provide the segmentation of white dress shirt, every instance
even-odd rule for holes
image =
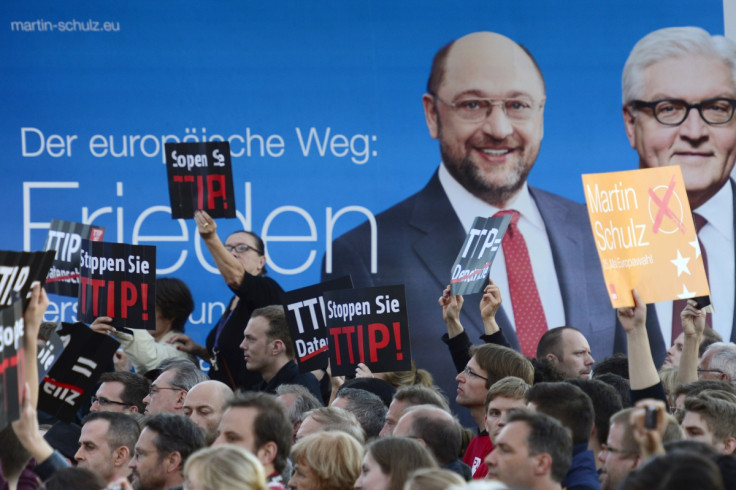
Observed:
[[[543,220],[525,182],[522,188],[505,209],[513,209],[520,213],[518,227],[523,235],[529,252],[532,269],[547,323],[549,329],[565,325],[565,314],[551,249]],[[455,212],[467,234],[471,228],[476,216],[490,217],[500,210],[473,195],[454,179],[442,163],[439,169],[439,180]],[[511,323],[515,327],[513,308],[509,290],[506,266],[502,246],[493,261],[489,277],[499,286],[503,301],[502,306]],[[465,304],[464,308],[478,308],[478,305]]]
[[[711,301],[715,311],[712,315],[712,325],[715,331],[721,335],[726,342],[730,342],[734,310],[734,302],[736,273],[734,255],[734,231],[733,194],[731,185],[729,180],[714,196],[694,211],[706,219],[707,223],[700,231],[699,238],[707,256],[709,285]],[[672,314],[672,301],[655,303],[657,314],[665,343],[669,347],[672,343],[671,332]]]

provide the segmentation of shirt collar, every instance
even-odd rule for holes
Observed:
[[[716,194],[699,207],[693,211],[704,217],[708,223],[706,226],[710,225],[721,235],[727,240],[732,241],[734,237],[733,222],[733,193],[730,179]]]
[[[492,216],[501,209],[487,203],[472,194],[449,173],[443,162],[439,169],[439,180],[448,198],[466,233],[471,229],[475,217],[479,216],[488,217]],[[513,209],[519,212],[522,220],[524,220],[530,225],[541,230],[545,230],[544,223],[525,181],[522,187],[505,209]]]

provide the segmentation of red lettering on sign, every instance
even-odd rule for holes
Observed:
[[[377,350],[384,348],[389,345],[390,339],[390,335],[387,325],[379,323],[368,324],[368,331],[370,355],[370,361],[375,363],[378,359],[377,354]],[[377,335],[380,331],[381,336],[381,340],[377,342]]]

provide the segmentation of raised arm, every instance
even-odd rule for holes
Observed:
[[[697,308],[697,301],[690,299],[681,313],[681,318],[684,337],[683,346],[683,350],[681,355],[677,379],[678,383],[685,384],[698,380],[697,370],[699,358],[699,348],[706,322],[706,313],[702,310]]]
[[[500,331],[500,328],[496,322],[495,316],[502,302],[501,292],[498,286],[489,278],[489,283],[485,288],[480,304],[481,317],[483,322],[485,335],[492,335]]]
[[[653,359],[651,354],[649,340],[646,328],[646,305],[641,300],[637,292],[632,290],[635,303],[634,307],[619,308],[617,312],[618,318],[626,333],[628,352],[628,358],[630,378],[630,386],[632,390],[640,390],[654,386],[661,382]]]
[[[37,364],[38,348],[37,340],[40,327],[45,312],[49,304],[49,300],[44,289],[39,285],[35,285],[32,289],[31,294],[31,298],[23,314],[24,322],[24,347],[25,351],[24,364],[25,376],[30,388],[28,395],[31,404],[35,407],[38,401],[38,390],[39,384]]]
[[[217,228],[216,222],[204,210],[197,210],[194,214],[194,218],[197,225],[198,231],[214,260],[217,267],[225,281],[232,288],[238,288],[242,282],[245,271],[244,267],[225,247],[216,232]]]
[[[463,333],[464,329],[458,318],[464,302],[462,295],[452,295],[450,286],[448,285],[444,290],[442,295],[438,301],[442,309],[443,319],[446,324],[449,338],[451,339]]]

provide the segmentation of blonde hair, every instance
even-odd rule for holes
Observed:
[[[249,452],[237,446],[226,444],[200,449],[189,457],[184,467],[184,475],[187,480],[191,470],[196,469],[206,490],[267,490],[266,475],[263,467],[259,460]]]
[[[353,436],[341,431],[317,432],[302,438],[292,447],[291,458],[294,464],[308,466],[319,480],[321,490],[351,490],[359,475],[362,467],[363,450],[361,445]]]
[[[437,468],[421,468],[410,473],[403,490],[446,490],[451,487],[456,486],[464,486],[466,482],[459,474],[449,470]]]
[[[381,373],[383,379],[392,385],[397,389],[404,386],[421,385],[426,386],[430,388],[434,386],[434,381],[432,375],[427,371],[423,369],[418,369],[412,360],[410,371],[397,371]]]

